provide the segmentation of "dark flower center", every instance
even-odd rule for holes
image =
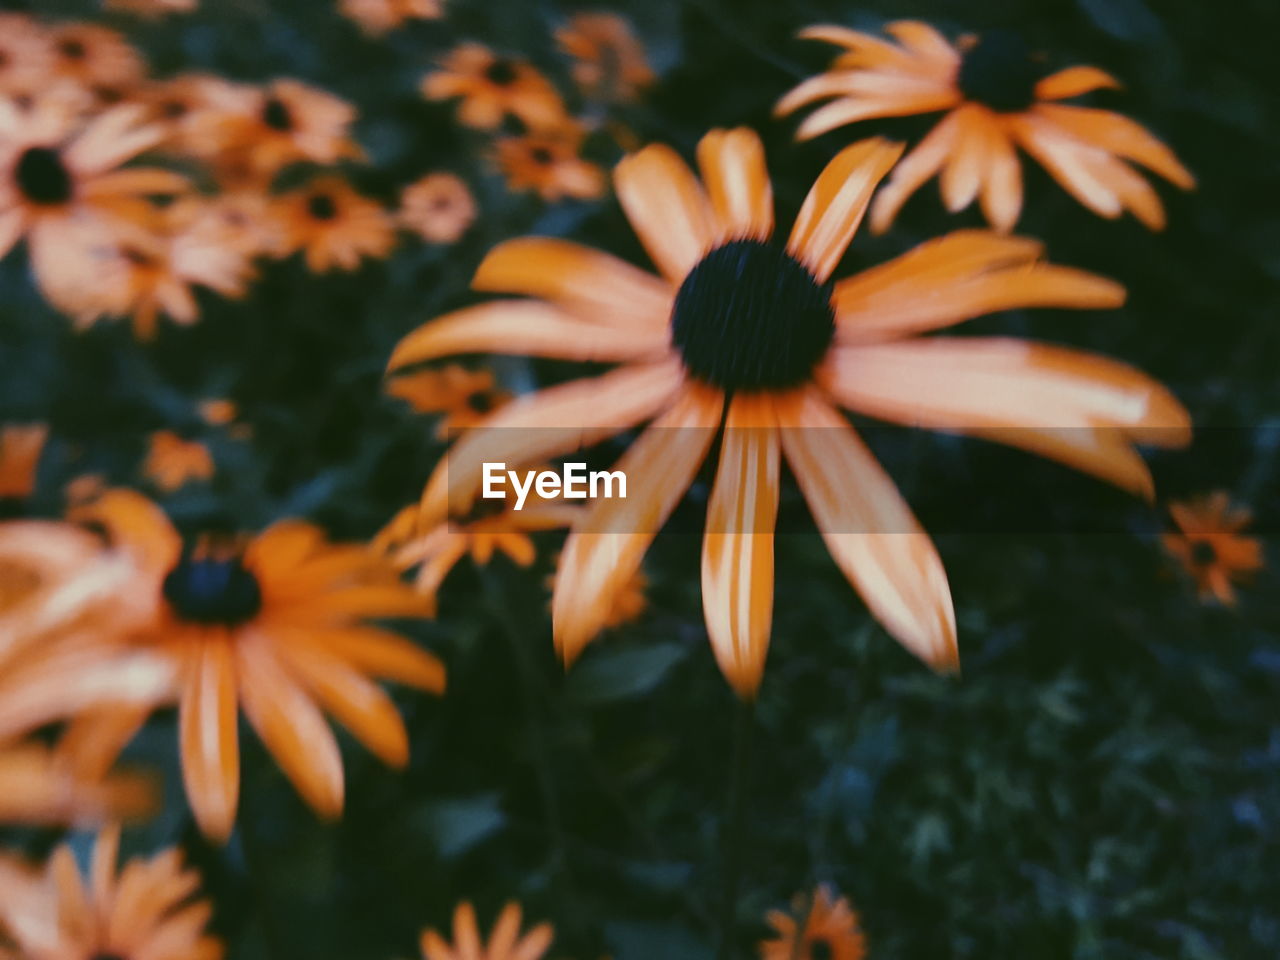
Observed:
[[[467,399],[467,405],[472,412],[479,414],[486,414],[490,412],[494,409],[494,399],[492,395],[487,393],[476,393],[471,395]]]
[[[165,117],[169,119],[178,119],[184,116],[188,113],[188,106],[184,101],[174,99],[166,101],[162,107],[162,112]]]
[[[27,199],[33,203],[41,205],[56,205],[64,203],[71,199],[73,186],[72,179],[58,151],[48,147],[30,147],[18,159],[14,173],[16,184]]]
[[[265,103],[261,114],[263,122],[273,129],[283,132],[288,132],[292,130],[294,121],[290,109],[279,98],[271,97]]]
[[[820,283],[805,267],[774,242],[734,240],[709,252],[691,271],[677,292],[672,319],[672,340],[691,376],[726,390],[783,389],[804,383],[829,348],[835,330],[831,283]]]
[[[78,60],[83,59],[87,54],[86,48],[83,42],[76,40],[65,40],[60,43],[58,47],[61,54],[69,59]]]
[[[831,946],[825,941],[815,941],[810,944],[809,953],[810,960],[830,960],[834,955]]]
[[[496,59],[485,71],[486,78],[495,85],[504,87],[513,83],[517,78],[517,72],[514,64],[506,59]]]
[[[326,221],[334,219],[337,214],[337,207],[332,197],[326,194],[315,194],[308,200],[308,211],[313,218]]]
[[[531,157],[534,162],[539,165],[544,166],[550,165],[554,159],[551,151],[545,147],[536,147],[531,152]]]
[[[1210,566],[1218,560],[1217,550],[1212,542],[1201,540],[1193,543],[1191,549],[1191,558],[1193,565],[1201,567]]]
[[[982,36],[978,43],[964,55],[958,76],[958,85],[965,98],[985,105],[995,111],[1003,113],[1018,112],[1028,109],[1035,102],[1035,87],[1046,71],[1033,59],[1029,50],[1020,37],[1009,31],[996,30]]]
[[[163,583],[163,595],[180,619],[198,624],[234,626],[250,621],[260,611],[262,604],[261,589],[255,576],[243,566],[238,558],[200,558],[185,556],[167,575]]]

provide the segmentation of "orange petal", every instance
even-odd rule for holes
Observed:
[[[563,240],[549,238],[527,237],[507,241],[491,249],[478,269],[471,285],[476,290],[525,295],[550,300],[570,310],[578,317],[626,329],[659,327],[665,330],[670,318],[673,296],[670,286],[660,278],[607,254]]]
[[[820,175],[808,194],[794,225],[787,248],[790,253],[805,263],[819,281],[826,281],[844,254],[865,213],[874,189],[902,155],[903,146],[880,138],[874,138],[851,145],[836,155]]]
[[[716,478],[709,505],[702,558],[703,607],[710,641],[722,673],[741,698],[753,698],[762,679],[770,637],[774,586],[774,536],[779,498],[780,444],[772,396],[747,394],[736,396],[731,402],[726,420]]]
[[[898,422],[980,436],[1049,457],[1148,497],[1152,492],[1150,472],[1131,447],[1137,442],[1179,447],[1189,442],[1190,422],[1186,410],[1162,385],[1129,366],[1092,354],[1008,338],[933,338],[835,349],[819,377],[839,403],[859,412]]]
[[[712,443],[719,424],[723,403],[721,393],[691,383],[669,411],[656,420],[619,460],[615,468],[628,476],[628,499],[596,499],[566,541],[552,599],[555,646],[566,663],[572,663],[608,620],[615,594],[633,577],[649,544],[684,495]]]
[[[1195,185],[1194,176],[1178,159],[1172,150],[1142,126],[1129,118],[1111,111],[1067,105],[1045,104],[1037,107],[1036,112],[1081,141],[1142,165],[1153,171],[1183,189],[1192,189]]]
[[[128,490],[114,489],[106,492],[89,504],[70,511],[69,517],[76,522],[98,524],[105,528],[113,543],[122,545],[138,558],[145,568],[155,574],[167,573],[177,563],[182,551],[181,538],[162,509],[142,495]]]
[[[1089,161],[1103,154],[1102,149],[1087,144],[1067,134],[1042,116],[1033,113],[1011,117],[1006,121],[1022,147],[1037,160],[1056,181],[1082,204],[1100,216],[1111,219],[1119,216],[1123,209],[1123,204],[1112,188],[1097,176],[1096,164]]]
[[[899,642],[934,669],[949,671],[959,668],[954,613],[944,568],[931,540],[921,528],[891,480],[845,419],[812,388],[778,405],[784,452],[827,546],[838,566],[864,599],[871,612]]]
[[[1016,149],[1001,125],[993,125],[988,142],[987,168],[980,198],[983,213],[989,223],[998,231],[1006,233],[1012,230],[1020,216],[1023,199],[1023,189],[1020,163]]]
[[[885,31],[896,38],[906,47],[919,56],[935,61],[942,67],[953,69],[960,62],[961,56],[958,50],[935,28],[926,22],[911,20],[898,20],[886,24]]]
[[[958,103],[958,95],[948,89],[918,89],[910,92],[889,92],[873,97],[860,98],[846,97],[825,105],[808,116],[797,129],[796,138],[801,141],[812,139],[845,125],[867,119],[895,116],[907,116],[949,109]]]
[[[698,163],[720,226],[720,240],[750,237],[765,239],[772,234],[774,223],[773,195],[762,142],[754,130],[739,128],[732,130],[712,130],[703,137],[697,148]]]
[[[87,712],[70,722],[58,742],[58,751],[80,775],[90,778],[100,778],[106,775],[124,749],[146,722],[153,709],[150,705],[103,708]]]
[[[933,128],[924,138],[895,168],[891,177],[877,195],[871,211],[871,230],[877,234],[885,232],[909,197],[942,167],[954,148],[961,131],[958,111],[952,111]]]
[[[313,635],[328,650],[362,672],[381,679],[389,680],[432,693],[443,693],[446,687],[446,669],[436,656],[419,648],[401,636],[371,627],[352,627]]]
[[[1073,66],[1056,72],[1041,79],[1036,85],[1034,93],[1037,100],[1059,100],[1074,97],[1103,88],[1119,89],[1122,85],[1114,77],[1098,68],[1091,66]]]
[[[991,148],[992,130],[996,123],[990,112],[980,106],[967,104],[956,111],[961,126],[955,147],[941,173],[940,187],[944,205],[949,212],[956,213],[970,205],[976,197],[988,167]]]
[[[489,353],[527,355],[596,362],[633,360],[648,356],[660,356],[669,345],[669,334],[665,327],[631,328],[627,329],[584,321],[541,301],[508,300],[491,302],[445,315],[425,324],[402,339],[395,349],[388,364],[388,371],[458,353]]]
[[[625,158],[616,167],[614,173],[615,192],[633,228],[652,260],[671,282],[678,285],[716,242],[715,216],[703,187],[677,153],[667,146],[655,143]]]
[[[235,820],[240,778],[236,696],[237,678],[230,643],[225,638],[209,637],[201,640],[187,665],[187,676],[180,703],[179,718],[183,779],[194,816],[204,834],[218,843],[229,839]]]

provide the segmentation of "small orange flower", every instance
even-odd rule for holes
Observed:
[[[581,158],[580,153],[583,137],[581,130],[575,126],[565,125],[556,130],[530,132],[523,136],[500,137],[496,142],[496,161],[506,178],[511,191],[536,191],[546,202],[555,202],[565,198],[592,199],[602,196],[606,186],[605,172],[597,165]]]
[[[163,492],[172,493],[193,480],[202,481],[210,479],[213,475],[215,467],[213,459],[207,447],[198,441],[189,441],[168,430],[161,430],[151,434],[149,450],[143,466],[143,472]]]
[[[575,82],[587,97],[606,102],[622,102],[636,99],[642,90],[652,85],[655,78],[642,45],[635,35],[628,20],[618,14],[601,12],[583,12],[573,16],[567,24],[556,30],[556,39],[561,49],[573,58],[572,74]]]
[[[439,589],[449,572],[469,553],[477,566],[487,565],[497,551],[503,553],[519,566],[530,567],[536,559],[536,548],[530,534],[569,526],[583,514],[580,509],[560,502],[534,501],[533,495],[519,512],[503,501],[491,501],[498,505],[488,510],[480,509],[469,519],[452,519],[426,530],[419,526],[420,514],[416,504],[402,509],[374,540],[374,549],[386,554],[397,568],[403,570],[418,569],[413,583],[416,590],[428,600],[434,615]]]
[[[1201,498],[1169,504],[1169,511],[1180,532],[1166,534],[1161,537],[1166,550],[1182,564],[1195,583],[1202,600],[1214,599],[1226,606],[1234,606],[1237,598],[1232,583],[1246,580],[1264,566],[1262,543],[1256,538],[1242,535],[1241,531],[1251,523],[1251,512],[1245,507],[1232,507],[1227,491],[1216,491]]]
[[[542,922],[521,936],[522,914],[520,906],[512,901],[503,908],[487,942],[482,941],[473,907],[466,901],[456,907],[453,919],[453,944],[449,943],[432,928],[423,932],[420,945],[424,960],[541,960],[549,949],[554,938],[554,929],[550,924]]]
[[[52,26],[49,30],[49,37],[53,47],[55,75],[72,81],[97,94],[118,97],[129,91],[142,81],[146,74],[146,63],[120,32],[96,24],[69,22]]]
[[[0,425],[0,500],[24,500],[31,495],[35,488],[37,466],[48,436],[48,426],[44,424]]]
[[[508,114],[515,116],[531,129],[541,129],[558,126],[565,121],[566,113],[562,99],[552,84],[532,65],[526,61],[499,56],[485,46],[475,43],[465,43],[452,50],[442,61],[440,69],[425,76],[420,88],[423,95],[430,100],[462,99],[457,117],[466,126],[489,130],[496,129]]]
[[[409,20],[428,20],[439,19],[444,16],[444,0],[339,0],[339,10],[341,14],[356,23],[369,36],[381,36]]]
[[[168,848],[148,859],[133,859],[118,872],[119,829],[110,827],[97,837],[87,878],[82,876],[70,843],[56,848],[43,871],[38,874],[11,860],[0,861],[0,935],[17,949],[16,957],[34,960],[73,960],[116,957],[134,960],[221,960],[223,944],[205,932],[213,911],[207,900],[191,898],[201,884],[198,872],[182,866],[179,848]]]
[[[31,17],[17,13],[2,13],[0,17],[0,96],[15,98],[29,97],[46,85],[53,75],[54,63],[53,47],[46,31]]]
[[[457,243],[475,221],[478,211],[474,196],[464,180],[453,173],[437,172],[428,175],[403,189],[398,217],[401,225],[417,234],[430,243],[445,244]]]
[[[350,271],[358,267],[362,258],[384,258],[396,243],[396,234],[391,217],[379,204],[359,194],[344,179],[326,175],[277,199],[274,205],[274,217],[280,232],[276,255],[284,257],[302,250],[309,269],[318,274],[337,268]]]
[[[238,409],[233,402],[224,398],[210,398],[200,402],[198,406],[199,413],[204,422],[212,426],[230,426],[238,416]]]
[[[63,754],[40,743],[29,742],[0,747],[0,823],[42,825],[102,823],[107,820],[141,818],[154,813],[158,799],[152,778],[134,773],[122,773],[103,778],[89,777],[74,769]]]
[[[197,822],[208,837],[225,842],[234,827],[240,784],[237,714],[239,707],[301,795],[322,817],[337,818],[343,808],[343,769],[338,744],[321,711],[327,710],[383,762],[401,768],[408,760],[408,738],[395,705],[372,678],[393,679],[430,692],[444,691],[444,665],[399,635],[366,625],[365,620],[425,615],[425,603],[364,545],[333,546],[316,527],[297,521],[281,521],[245,544],[213,539],[186,545],[162,511],[137,493],[114,490],[74,516],[105,527],[119,551],[142,570],[129,590],[151,611],[143,624],[114,639],[128,649],[142,649],[170,663],[180,679],[175,686],[184,783]],[[106,768],[150,714],[145,708],[97,711],[70,726],[71,753],[79,769],[97,773]]]
[[[819,886],[810,898],[797,897],[793,914],[772,910],[765,918],[777,936],[760,942],[760,960],[863,960],[867,954],[865,938],[860,928],[858,915],[845,897],[837,898],[828,886]]]
[[[279,79],[256,91],[247,111],[224,119],[220,135],[231,145],[228,161],[233,165],[243,163],[248,173],[269,179],[289,164],[305,162],[327,165],[348,158],[360,158],[364,154],[348,134],[356,118],[355,108],[345,100],[292,79]]]
[[[407,402],[416,413],[444,413],[436,428],[436,436],[442,440],[472,426],[511,398],[507,392],[495,389],[493,374],[488,370],[471,371],[459,365],[452,364],[438,370],[425,370],[392,378],[387,385],[387,392]]]
[[[171,14],[195,12],[199,5],[199,0],[104,0],[104,9],[111,12],[126,13],[149,19],[157,19]]]
[[[136,91],[131,99],[148,107],[148,119],[166,129],[163,146],[179,153],[203,159],[214,159],[234,145],[232,141],[237,126],[259,106],[258,93],[252,86],[231,82],[212,74],[188,73],[144,85]]]
[[[822,99],[832,100],[803,121],[797,137],[807,139],[863,119],[948,111],[946,116],[897,167],[872,206],[871,224],[876,233],[886,230],[907,198],[940,169],[943,201],[950,212],[962,210],[978,198],[987,221],[1002,232],[1013,228],[1022,210],[1023,187],[1016,147],[1022,147],[1083,205],[1103,217],[1116,218],[1127,209],[1152,230],[1165,225],[1164,209],[1153,187],[1130,165],[1137,162],[1186,190],[1194,186],[1194,178],[1163,143],[1134,121],[1110,111],[1056,103],[1100,88],[1120,86],[1112,76],[1092,66],[1075,66],[1047,75],[1014,34],[1000,31],[953,45],[930,25],[915,21],[896,21],[885,26],[896,42],[838,26],[812,26],[800,36],[828,42],[846,49],[829,71],[803,82],[778,103],[777,112],[782,115]]]

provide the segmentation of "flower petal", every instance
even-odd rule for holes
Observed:
[[[236,668],[229,641],[222,636],[201,639],[187,664],[186,680],[180,701],[179,720],[183,779],[193,815],[205,836],[223,843],[229,838],[235,821],[240,782],[239,750],[237,729]]]
[[[1045,104],[1037,107],[1035,112],[1081,141],[1142,165],[1184,189],[1195,187],[1195,177],[1178,159],[1173,151],[1141,125],[1129,118],[1111,111],[1069,105]]]
[[[671,282],[678,285],[716,243],[715,217],[705,191],[692,172],[676,152],[665,145],[653,144],[623,159],[614,170],[615,191],[627,217],[653,262]]]
[[[1077,96],[1103,88],[1118,89],[1122,86],[1119,81],[1109,74],[1096,67],[1084,65],[1065,68],[1043,78],[1036,84],[1034,95],[1037,100],[1060,100]]]
[[[732,130],[712,130],[703,137],[697,148],[699,167],[720,226],[721,240],[749,237],[764,239],[771,235],[774,227],[773,194],[761,139],[752,129],[739,128]]]
[[[896,166],[891,177],[877,195],[871,211],[871,230],[877,234],[885,232],[909,197],[942,167],[953,150],[961,130],[958,111],[952,111],[938,123],[910,153]]]

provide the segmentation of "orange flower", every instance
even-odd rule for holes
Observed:
[[[205,932],[213,910],[207,900],[191,898],[201,882],[197,872],[182,866],[179,848],[169,848],[146,860],[132,859],[117,873],[119,829],[105,829],[96,840],[88,876],[83,878],[70,843],[58,846],[42,872],[37,874],[10,860],[0,861],[0,932],[17,950],[16,956],[33,960],[78,960],[85,958],[127,957],[136,960],[221,960],[223,944]]]
[[[475,199],[465,181],[453,173],[440,172],[429,174],[403,189],[398,217],[402,226],[416,233],[429,243],[446,244],[456,243],[468,230],[476,218],[478,212]]]
[[[402,25],[405,21],[413,19],[422,20],[441,19],[444,15],[444,0],[339,0],[339,12],[357,24],[369,36],[380,36]]]
[[[47,84],[52,76],[54,60],[53,48],[46,31],[27,15],[16,13],[2,13],[0,17],[0,96],[15,98],[31,96]]]
[[[157,802],[155,785],[150,778],[134,773],[117,774],[104,779],[90,778],[73,769],[64,756],[42,744],[31,742],[0,747],[0,822],[40,825],[81,824],[100,822],[110,819],[137,819],[154,813]]]
[[[395,245],[396,235],[392,219],[379,204],[359,194],[344,179],[325,175],[312,181],[308,185],[279,197],[274,206],[274,216],[281,238],[275,254],[284,257],[302,250],[309,269],[317,274],[337,268],[349,271],[356,269],[363,257],[384,258]]]
[[[192,13],[198,8],[199,0],[104,0],[104,9],[113,12],[132,14],[144,18],[155,19],[176,13]]]
[[[481,485],[484,461],[505,461],[510,469],[554,457],[654,420],[615,467],[628,477],[628,498],[595,500],[569,536],[555,590],[553,613],[556,648],[571,663],[603,626],[617,590],[631,578],[652,539],[694,478],[725,422],[703,549],[703,602],[710,640],[722,670],[739,694],[751,696],[762,678],[772,619],[774,527],[784,455],[835,560],[875,615],[900,642],[937,669],[953,669],[958,658],[947,578],[932,542],[839,408],[909,424],[984,436],[1031,450],[1147,495],[1152,481],[1134,443],[1184,444],[1190,435],[1187,412],[1161,385],[1128,366],[1079,351],[1005,338],[915,337],[998,310],[1035,306],[1107,308],[1123,302],[1124,288],[1099,276],[1046,263],[1038,242],[980,231],[959,231],[838,282],[831,280],[877,185],[901,154],[901,147],[878,139],[855,144],[838,154],[816,181],[785,244],[774,239],[772,196],[761,140],[749,130],[711,131],[697,147],[704,186],[671,148],[653,145],[619,163],[613,183],[627,217],[662,274],[657,277],[600,252],[554,239],[524,238],[502,243],[481,264],[472,287],[535,297],[481,304],[432,321],[403,339],[390,360],[392,370],[450,355],[484,351],[625,364],[602,376],[553,387],[502,408],[458,440],[430,480],[422,501],[424,527],[466,510]]]
[[[1138,163],[1187,190],[1195,180],[1169,149],[1136,122],[1114,112],[1057,103],[1100,88],[1120,86],[1114,78],[1095,67],[1077,66],[1046,75],[1015,35],[997,31],[974,42],[952,45],[932,27],[917,21],[898,21],[885,26],[897,43],[837,26],[815,26],[800,35],[846,48],[828,72],[807,80],[778,102],[777,113],[785,114],[818,100],[836,98],[809,116],[799,128],[799,139],[812,138],[849,123],[870,118],[948,111],[947,115],[899,165],[873,204],[871,224],[876,233],[886,230],[907,198],[940,169],[942,198],[949,211],[961,211],[979,197],[987,221],[1005,233],[1019,220],[1024,192],[1016,149],[1020,145],[1081,203],[1102,217],[1115,218],[1127,209],[1152,230],[1164,227],[1165,213],[1155,190],[1129,163]]]
[[[1195,583],[1202,600],[1214,599],[1226,606],[1235,606],[1236,597],[1232,582],[1246,580],[1264,565],[1262,545],[1258,539],[1242,535],[1241,531],[1251,523],[1251,512],[1244,507],[1232,508],[1227,491],[1216,491],[1201,498],[1169,504],[1169,511],[1180,532],[1163,535],[1162,541],[1167,551],[1182,564]]]
[[[251,86],[231,82],[211,74],[189,73],[145,85],[135,92],[132,99],[147,106],[150,121],[162,125],[166,132],[163,145],[180,153],[203,159],[212,159],[234,146],[232,140],[236,126],[243,123],[244,116],[259,108],[258,92]]]
[[[488,130],[497,129],[507,114],[515,116],[531,129],[555,127],[564,122],[566,114],[562,99],[550,82],[533,66],[526,61],[501,57],[481,44],[465,43],[452,50],[444,59],[440,69],[425,76],[419,89],[428,100],[462,99],[457,118],[466,126]]]
[[[471,371],[459,365],[452,364],[440,370],[423,370],[415,373],[392,378],[387,385],[387,393],[406,401],[416,413],[444,413],[435,430],[437,438],[444,439],[479,422],[489,413],[510,399],[510,395],[504,391],[495,390],[493,374],[488,370]]]
[[[224,398],[210,398],[200,402],[198,408],[201,418],[208,424],[212,426],[229,426],[238,418],[238,409],[233,402]]]
[[[360,158],[364,154],[348,134],[356,116],[355,107],[330,93],[291,79],[278,79],[256,92],[246,111],[228,117],[222,122],[220,135],[231,147],[228,163],[244,163],[247,173],[268,179],[290,164],[300,162],[332,164],[346,158]]]
[[[161,490],[167,493],[174,492],[193,480],[209,480],[214,474],[214,461],[207,447],[198,441],[186,441],[170,430],[160,430],[151,434],[149,450],[143,466],[143,472]]]
[[[862,960],[867,954],[865,939],[860,929],[858,916],[846,898],[836,898],[829,887],[819,886],[810,898],[797,898],[794,915],[779,911],[770,911],[766,919],[777,935],[773,938],[759,944],[761,960]],[[803,917],[798,924],[796,916]]]
[[[393,679],[434,693],[444,691],[444,668],[436,658],[397,635],[365,624],[367,619],[424,616],[425,603],[364,546],[331,546],[318,528],[296,521],[280,522],[242,546],[211,540],[187,546],[160,509],[139,495],[117,489],[75,515],[106,527],[120,549],[143,569],[132,591],[151,605],[151,617],[121,641],[168,660],[178,672],[179,727],[184,783],[196,820],[207,836],[225,842],[233,829],[240,786],[237,708],[242,707],[248,720],[304,799],[323,817],[338,817],[343,807],[343,770],[338,744],[321,711],[327,710],[383,762],[399,767],[408,762],[408,737],[394,704],[371,677]],[[78,769],[96,772],[106,768],[145,720],[148,709],[101,711],[73,724],[68,734]]]
[[[522,912],[520,906],[513,902],[505,905],[486,944],[482,942],[474,910],[470,903],[462,902],[456,907],[453,919],[453,945],[449,943],[433,929],[425,930],[421,938],[421,950],[425,960],[540,960],[550,948],[554,935],[553,926],[542,922],[521,936]]]
[[[47,424],[0,425],[0,500],[25,500],[35,489],[37,466],[49,433]]]
[[[477,565],[486,566],[496,552],[504,553],[519,566],[530,567],[536,559],[536,548],[529,534],[571,526],[582,514],[579,508],[555,502],[533,501],[516,511],[501,503],[490,511],[479,511],[477,515],[465,520],[449,520],[430,528],[419,526],[419,512],[416,505],[402,509],[375,539],[373,548],[387,554],[398,569],[407,570],[417,567],[414,588],[427,599],[434,616],[439,589],[449,572],[469,553]]]
[[[506,177],[509,189],[513,191],[536,191],[546,202],[555,202],[565,198],[594,199],[604,194],[606,182],[605,174],[597,165],[582,159],[579,154],[583,137],[581,130],[574,125],[564,125],[558,129],[531,133],[523,136],[501,137],[496,142],[497,163]]]
[[[146,64],[139,54],[118,31],[91,23],[70,22],[51,26],[48,33],[54,52],[54,70],[56,75],[72,81],[95,94],[119,97],[141,82],[146,73]]]
[[[642,45],[635,35],[627,19],[614,13],[584,12],[573,16],[568,23],[556,30],[556,39],[561,49],[573,58],[572,75],[575,82],[587,97],[608,102],[633,101],[643,89],[652,85],[655,78]]]
[[[80,128],[62,109],[41,103],[27,113],[0,103],[0,257],[25,236],[32,267],[41,289],[56,306],[73,315],[94,309],[103,300],[104,290],[116,291],[118,278],[103,277],[103,255],[114,247],[124,219],[143,220],[151,215],[146,195],[177,193],[187,188],[187,180],[175,172],[153,168],[118,169],[121,164],[159,142],[164,133],[159,127],[141,123],[145,108],[134,105],[116,106]]]

